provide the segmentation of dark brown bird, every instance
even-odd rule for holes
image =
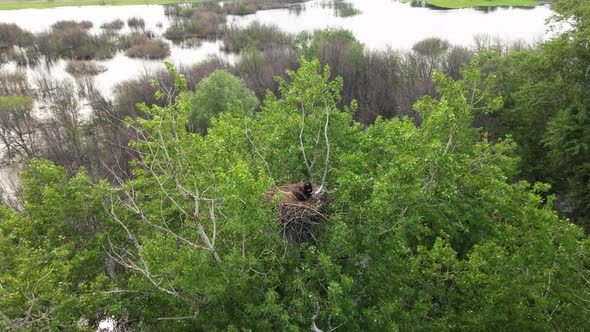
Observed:
[[[300,201],[305,201],[310,197],[312,196],[313,191],[313,187],[311,183],[312,182],[307,181],[301,186],[299,186],[292,191],[292,194]]]

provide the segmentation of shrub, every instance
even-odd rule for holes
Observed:
[[[71,20],[62,20],[64,21],[59,21],[53,24],[51,27],[54,30],[64,30],[64,31],[77,29],[78,28],[85,30],[87,30],[93,27],[93,23],[89,21],[81,21],[79,22]]]
[[[220,33],[220,28],[225,24],[225,16],[214,11],[204,10],[192,11],[190,17],[181,19],[170,26],[166,31],[164,35],[167,39],[176,42],[197,38],[216,38]]]
[[[253,47],[261,50],[282,45],[288,45],[293,41],[293,37],[281,31],[279,27],[275,25],[266,25],[255,21],[244,29],[240,29],[234,25],[229,28],[225,31],[223,39],[224,45],[224,50],[228,52],[239,52],[249,47]]]
[[[261,51],[253,48],[249,48],[243,51],[238,62],[236,62],[232,68],[232,73],[244,80],[247,87],[255,92],[258,98],[263,99],[269,91],[277,94],[279,85],[276,79],[277,76],[287,78],[285,70],[288,69],[292,70],[297,68],[297,57],[290,47],[284,46],[280,47],[271,48]]]
[[[33,35],[29,32],[22,29],[15,24],[4,23],[0,23],[0,50],[9,48],[15,45],[23,47],[32,45],[33,41]]]
[[[134,58],[157,59],[161,59],[170,55],[170,47],[165,41],[158,39],[151,38],[149,35],[136,33],[133,33],[120,39],[118,45],[119,49],[125,50],[127,56]]]
[[[158,59],[164,58],[170,55],[170,49],[169,45],[165,42],[161,40],[157,39],[148,39],[139,44],[133,46],[126,51],[126,55],[132,58]]]
[[[226,13],[232,15],[237,15],[241,16],[245,15],[254,14],[263,7],[253,2],[247,3],[241,1],[239,2],[235,2],[227,3],[223,8]]]
[[[128,24],[129,28],[136,29],[144,29],[145,27],[145,22],[142,18],[138,17],[132,17],[127,20],[127,26]]]
[[[40,54],[35,48],[31,47],[24,48],[16,47],[12,47],[7,53],[9,59],[14,62],[20,67],[35,66],[39,63],[40,59]]]
[[[25,71],[18,70],[14,71],[0,70],[0,96],[21,95],[26,95],[31,92],[31,88],[28,82],[27,75]]]
[[[115,20],[108,22],[102,24],[100,28],[106,30],[116,31],[120,30],[124,27],[125,23],[120,19],[115,19]]]
[[[68,61],[65,71],[69,73],[74,76],[92,76],[97,75],[107,70],[104,66],[98,65],[93,61],[79,61],[73,60],[75,61]]]
[[[224,70],[217,70],[204,79],[197,85],[196,92],[189,97],[189,101],[192,107],[189,115],[187,127],[190,131],[202,134],[206,134],[208,128],[212,117],[229,110],[236,105],[247,111],[252,111],[258,106],[259,102],[254,92],[246,88],[243,81]]]
[[[62,58],[67,58],[81,60],[100,59],[104,59],[113,57],[117,49],[115,40],[112,35],[105,33],[98,35],[92,35],[75,22],[71,21],[63,21],[55,24],[51,30],[37,34],[36,36],[36,45],[40,52],[49,59]]]
[[[121,36],[118,38],[117,45],[118,49],[122,50],[126,50],[132,47],[132,46],[140,44],[144,42],[145,40],[150,39],[150,36],[149,36],[144,33],[136,32],[132,32],[132,33]]]
[[[222,9],[226,14],[237,15],[245,15],[254,14],[256,11],[261,10],[276,9],[288,7],[289,5],[307,1],[308,0],[241,0],[230,2],[225,4]]]
[[[355,8],[353,4],[344,0],[324,0],[320,2],[320,7],[325,8],[334,9],[334,15],[338,17],[349,17],[358,15],[362,12],[356,8]]]
[[[446,51],[450,47],[450,43],[448,41],[440,39],[441,38],[431,37],[432,38],[427,38],[420,41],[415,44],[412,48],[415,52],[421,55],[428,57],[435,57],[440,55]]]

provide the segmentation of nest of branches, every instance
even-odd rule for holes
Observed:
[[[309,201],[293,203],[289,202],[281,202],[279,208],[277,219],[282,224],[282,234],[285,239],[294,243],[300,243],[308,241],[315,240],[314,233],[315,229],[319,226],[322,220],[326,218],[323,211],[323,200],[317,199],[310,199]]]
[[[282,236],[290,242],[297,244],[308,241],[315,240],[314,233],[317,228],[326,217],[324,209],[325,202],[323,193],[317,193],[318,188],[314,185],[314,190],[315,194],[303,200],[299,199],[293,194],[294,190],[293,188],[297,188],[297,184],[278,187],[270,193],[270,198],[274,197],[277,192],[281,192],[282,194],[277,213],[276,220],[282,227]]]

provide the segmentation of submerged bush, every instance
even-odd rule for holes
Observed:
[[[53,24],[51,27],[54,30],[72,30],[78,28],[80,28],[86,30],[90,29],[93,27],[93,23],[89,21],[81,21],[65,20],[63,21],[59,21]]]
[[[167,29],[164,35],[167,39],[177,42],[196,38],[209,39],[218,37],[225,22],[225,16],[214,11],[202,10],[191,12],[190,16],[176,21]]]
[[[136,29],[144,29],[145,27],[145,22],[143,18],[137,17],[132,17],[127,20],[127,26],[128,24],[129,28]]]
[[[62,58],[60,57],[79,60],[104,59],[113,57],[116,52],[116,42],[112,35],[105,33],[94,35],[91,34],[79,25],[67,23],[67,24],[62,23],[48,31],[35,35],[37,49],[49,59]]]
[[[108,22],[102,24],[100,28],[102,29],[116,31],[121,30],[125,25],[125,23],[120,19],[115,19],[115,20]]]
[[[236,1],[225,3],[222,9],[226,14],[237,15],[246,15],[253,14],[259,10],[264,10],[284,8],[290,5],[307,1],[308,0],[240,0]]]
[[[33,35],[29,32],[22,29],[17,25],[12,23],[0,23],[0,52],[9,48],[15,45],[17,46],[24,47],[29,46],[33,44]]]
[[[225,13],[232,15],[237,15],[241,16],[253,14],[257,12],[258,10],[262,9],[262,5],[257,3],[253,1],[236,1],[234,2],[229,2],[224,5],[223,9]]]
[[[333,9],[335,16],[340,17],[349,17],[358,15],[362,12],[356,8],[355,8],[353,4],[345,0],[322,0],[319,5],[323,8]]]
[[[165,41],[159,40],[150,39],[138,44],[133,46],[126,51],[126,55],[132,58],[159,59],[165,58],[170,55],[170,50],[169,46]]]
[[[65,71],[69,73],[74,76],[92,76],[97,75],[107,70],[104,66],[98,65],[93,61],[79,61],[73,60],[75,61],[68,61]]]
[[[118,49],[122,50],[126,50],[135,45],[141,44],[146,40],[154,38],[150,32],[133,32],[119,37],[117,41],[117,45]]]
[[[288,45],[293,41],[293,37],[281,31],[279,27],[275,25],[266,25],[256,21],[253,22],[245,28],[241,29],[234,25],[226,29],[223,36],[224,50],[228,52],[239,52],[249,47],[253,47],[261,50],[282,45]]]

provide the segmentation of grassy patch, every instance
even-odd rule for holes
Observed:
[[[501,6],[534,6],[538,4],[536,0],[426,0],[427,3],[434,6],[444,8],[459,8],[478,7]]]
[[[177,0],[101,0],[19,0],[0,0],[0,10],[22,9],[33,8],[47,8],[69,6],[114,5],[132,5],[155,4],[176,4],[180,2]],[[184,2],[201,2],[205,0],[185,0]]]
[[[0,111],[4,112],[19,111],[26,111],[32,109],[33,101],[32,97],[26,96],[2,96],[0,99]]]

